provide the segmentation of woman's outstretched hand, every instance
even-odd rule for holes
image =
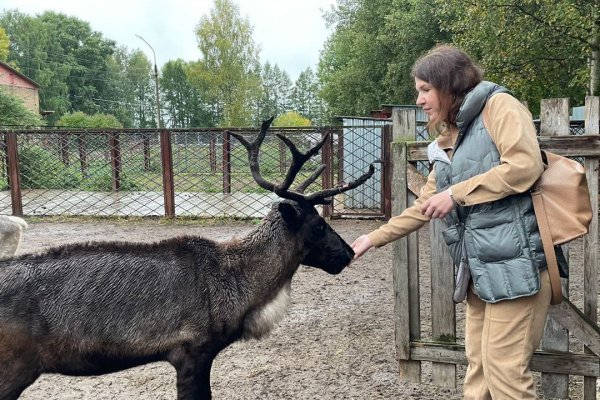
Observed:
[[[367,235],[363,235],[359,237],[351,244],[351,246],[355,254],[353,260],[357,259],[373,247],[373,245],[371,241]]]

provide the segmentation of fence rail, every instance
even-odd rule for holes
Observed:
[[[253,180],[248,163],[246,149],[222,129],[191,129],[151,130],[56,130],[0,131],[0,214],[35,216],[58,215],[131,216],[183,216],[252,218],[264,216],[277,196],[260,188]],[[327,165],[322,177],[307,190],[317,190],[350,181],[366,171],[347,159],[360,161],[361,157],[349,157],[362,148],[344,146],[350,139],[364,142],[381,141],[380,136],[363,133],[364,128],[351,127],[271,128],[263,144],[260,157],[261,172],[266,179],[275,182],[282,181],[291,161],[289,150],[273,133],[281,133],[293,141],[299,149],[305,150],[328,135],[320,157],[307,162],[298,177],[299,181],[306,179],[322,164]],[[375,201],[382,193],[381,183],[371,182],[334,199],[334,204],[323,209],[324,215],[335,217],[354,215],[383,217],[382,200]],[[228,129],[246,135],[256,135],[257,129]]]
[[[457,365],[466,365],[462,328],[456,320],[464,318],[464,304],[455,305],[452,301],[454,275],[453,264],[441,234],[442,222],[436,219],[429,224],[429,240],[414,233],[395,242],[393,248],[396,348],[401,376],[406,380],[418,382],[422,379],[422,362],[430,362],[432,366],[431,381],[436,385],[454,387],[457,382]],[[582,376],[583,399],[596,399],[596,380],[600,375],[600,329],[597,324],[598,304],[598,216],[595,212],[588,235],[569,244],[571,262],[579,258],[582,263],[571,263],[571,279],[563,281],[563,292],[569,296],[561,305],[551,307],[541,348],[533,355],[532,370],[542,372],[542,389],[547,398],[569,398],[569,375]],[[541,148],[570,157],[579,157],[585,167],[594,211],[598,209],[598,171],[600,154],[599,109],[599,97],[587,97],[586,102],[586,116],[583,136],[573,136],[568,114],[568,99],[543,100],[539,142]],[[392,193],[395,200],[393,214],[398,214],[412,203],[426,179],[415,167],[416,163],[427,159],[426,143],[414,142],[414,115],[408,110],[400,110],[394,122],[394,141],[391,152],[393,166]],[[422,305],[420,299],[422,292],[430,297],[429,307]],[[423,260],[419,254],[428,245],[430,260]],[[421,282],[426,268],[431,275],[431,282]]]

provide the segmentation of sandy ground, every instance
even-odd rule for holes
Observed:
[[[292,303],[288,315],[266,340],[235,343],[220,354],[215,361],[211,378],[214,399],[418,399],[445,400],[462,399],[459,379],[459,388],[439,388],[430,384],[426,364],[422,384],[403,383],[399,378],[394,346],[392,273],[391,268],[391,245],[369,252],[339,275],[331,276],[320,270],[301,267],[294,278],[292,288]],[[46,247],[79,241],[102,240],[154,241],[183,234],[196,234],[218,240],[242,235],[252,229],[250,222],[216,226],[198,226],[192,223],[178,224],[152,219],[131,221],[43,222],[29,222],[29,229],[25,232],[19,253],[32,252]],[[22,395],[23,400],[70,399],[176,399],[175,370],[167,363],[155,363],[117,373],[87,378],[44,375]],[[379,223],[374,221],[338,220],[330,224],[349,242],[359,235],[375,228]],[[462,377],[465,368],[458,367],[458,376]],[[428,276],[421,276],[423,282],[428,282]],[[428,291],[424,289],[424,299]]]

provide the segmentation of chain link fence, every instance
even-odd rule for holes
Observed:
[[[259,218],[264,216],[279,197],[257,186],[250,172],[247,150],[223,129],[170,130],[49,130],[0,132],[0,214],[21,214],[27,216],[174,216]],[[307,193],[335,186],[356,179],[368,169],[360,163],[359,168],[345,160],[351,153],[341,127],[310,127],[306,128],[271,128],[262,145],[260,155],[260,173],[268,182],[279,183],[283,181],[291,162],[291,152],[273,133],[285,135],[303,152],[318,143],[325,133],[329,135],[320,153],[304,165],[291,188],[304,181],[322,164],[327,165],[324,174],[307,189]],[[383,215],[381,203],[365,202],[364,198],[381,197],[381,182],[373,183],[373,177],[364,185],[335,198],[334,206],[324,207],[323,213],[334,217],[348,214]],[[233,130],[252,141],[257,133],[253,128]],[[354,140],[381,141],[381,137],[369,134]],[[380,152],[367,157],[380,160],[382,156]],[[363,194],[365,189],[375,194]]]

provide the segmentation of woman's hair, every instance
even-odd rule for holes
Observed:
[[[438,91],[440,98],[440,110],[439,115],[435,120],[429,121],[428,128],[432,128],[438,132],[442,131],[443,124],[455,125],[456,117],[463,100],[467,93],[483,80],[483,69],[478,65],[463,51],[455,47],[447,45],[438,45],[419,58],[412,67],[411,76],[429,83]]]

